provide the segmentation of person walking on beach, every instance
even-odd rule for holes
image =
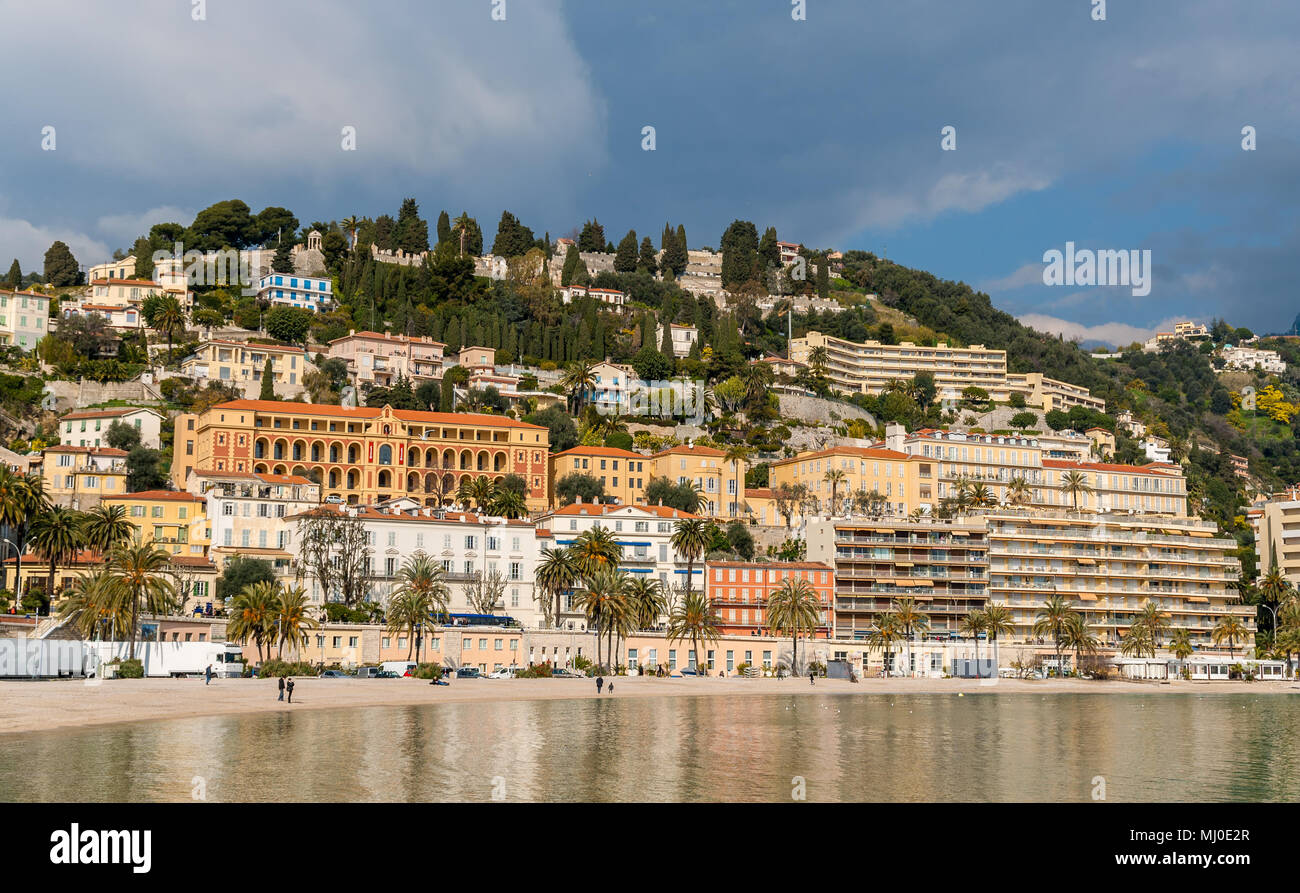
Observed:
[[[813,671],[809,671],[810,685],[815,686],[815,674]]]
[[[280,677],[278,684],[279,695],[277,700],[281,701],[285,701],[286,681],[284,677]]]
[[[614,682],[611,680],[608,686],[608,693],[612,695]]]
[[[294,682],[291,677],[287,683],[288,703],[292,704],[292,697],[294,686]]]
[[[596,684],[598,695],[601,694],[604,683],[603,675],[596,678]]]
[[[212,668],[210,664],[205,668],[205,685],[209,685],[212,677]]]

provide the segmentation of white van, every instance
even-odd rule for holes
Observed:
[[[409,661],[386,661],[382,662],[382,671],[394,673],[399,677],[405,676],[408,671],[414,671],[417,666],[415,662]]]
[[[511,679],[516,678],[517,674],[523,670],[522,666],[512,665],[511,666],[503,667],[489,674],[488,678],[495,679]]]

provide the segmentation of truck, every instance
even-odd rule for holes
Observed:
[[[0,678],[42,678],[104,675],[106,666],[115,659],[128,660],[131,643],[123,641],[92,641],[41,639],[0,639]],[[202,675],[210,665],[216,677],[242,677],[244,666],[243,650],[238,644],[221,642],[135,642],[135,653],[148,677]]]
[[[409,671],[413,672],[417,666],[414,661],[398,660],[400,661],[383,661],[381,664],[383,671],[393,673],[399,677],[405,676]]]

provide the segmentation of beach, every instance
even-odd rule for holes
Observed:
[[[733,697],[770,694],[873,695],[946,694],[973,696],[1005,694],[1300,694],[1300,684],[1293,682],[1142,682],[1081,680],[868,679],[858,683],[824,678],[810,686],[807,678],[791,679],[614,677],[615,693],[597,694],[593,679],[463,679],[438,687],[416,679],[295,679],[294,703],[277,701],[277,679],[215,679],[207,686],[202,679],[68,680],[0,682],[0,734],[177,718],[376,706],[395,706],[492,701],[723,695]]]

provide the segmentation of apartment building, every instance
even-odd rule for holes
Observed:
[[[648,575],[659,582],[666,594],[686,589],[687,561],[672,547],[671,540],[676,522],[686,519],[697,519],[701,516],[662,506],[628,505],[622,506],[576,503],[546,512],[536,520],[538,528],[549,530],[553,548],[567,548],[584,532],[598,526],[610,531],[624,549],[620,568],[632,575]],[[572,607],[572,594],[567,594],[562,603],[562,619],[569,628],[579,628],[583,623]],[[692,591],[704,591],[705,581],[703,562],[697,560],[691,570]]]
[[[768,625],[767,606],[772,594],[788,580],[804,580],[814,589],[821,607],[820,621],[813,637],[825,639],[830,637],[834,624],[834,574],[831,565],[818,562],[724,561],[708,561],[705,570],[707,596],[718,620],[717,627],[720,635],[774,635]]]
[[[357,332],[353,330],[348,335],[330,342],[328,357],[341,359],[347,363],[349,374],[353,383],[389,387],[399,378],[405,378],[414,383],[440,378],[443,370],[445,344],[426,337],[412,337],[367,331]]]
[[[1083,612],[1089,627],[1107,647],[1116,647],[1148,599],[1169,616],[1171,630],[1186,628],[1197,648],[1215,650],[1210,632],[1223,617],[1236,617],[1248,631],[1247,640],[1234,643],[1237,648],[1248,649],[1253,641],[1255,606],[1241,604],[1233,584],[1241,572],[1235,539],[1219,537],[1214,524],[1194,519],[1155,518],[1117,514],[1083,516],[1058,512],[996,512],[983,517],[988,529],[989,599],[1012,609],[1015,641],[1037,641],[1031,629],[1046,597],[1055,594],[1070,600],[1075,609]]]
[[[462,348],[457,357],[457,364],[471,374],[493,374],[495,370],[495,349],[479,346],[468,346]]]
[[[175,555],[206,556],[208,548],[207,527],[204,517],[205,500],[186,491],[151,490],[103,497],[103,505],[122,505],[126,510],[127,517],[136,528],[135,539],[136,544],[152,544]]]
[[[620,415],[630,414],[633,393],[642,389],[643,383],[639,380],[635,371],[631,366],[602,361],[593,365],[592,370],[594,384],[587,391],[586,398],[601,414]]]
[[[1259,574],[1264,575],[1277,567],[1293,585],[1300,586],[1300,492],[1293,488],[1271,498],[1260,507],[1261,511],[1255,521],[1256,547],[1259,558]]]
[[[726,461],[726,452],[714,448],[682,444],[663,450],[651,456],[651,477],[665,477],[678,484],[689,483],[701,494],[700,513],[713,518],[726,519],[739,518],[744,514],[743,497],[746,463],[742,460]]]
[[[25,291],[0,291],[0,346],[15,346],[24,351],[31,351],[48,332],[49,298],[42,294]]]
[[[250,399],[255,399],[260,393],[267,360],[271,361],[273,381],[277,396],[290,397],[300,395],[303,390],[303,375],[317,368],[302,348],[288,345],[242,342],[223,340],[210,340],[201,343],[195,353],[181,362],[181,374],[200,382],[214,381],[241,388]]]
[[[815,349],[824,348],[826,352],[825,373],[833,386],[842,391],[853,393],[880,394],[890,382],[909,380],[922,371],[932,373],[939,396],[959,399],[962,391],[971,386],[982,388],[996,401],[1007,401],[1008,395],[1006,351],[987,349],[982,344],[960,349],[942,342],[934,346],[923,346],[908,342],[896,345],[889,345],[874,341],[858,343],[811,331],[803,337],[790,340],[790,360],[812,366],[810,356]]]
[[[560,290],[562,303],[569,304],[573,301],[583,297],[589,297],[599,302],[614,306],[624,306],[627,302],[627,296],[625,292],[615,289],[608,289],[577,285],[571,285]]]
[[[88,447],[65,445],[48,447],[42,453],[41,471],[45,492],[51,503],[82,511],[88,511],[98,506],[104,498],[126,494],[127,488],[126,451],[107,447]]]
[[[63,445],[98,447],[103,445],[103,439],[111,425],[117,422],[133,427],[141,436],[141,445],[154,449],[161,448],[161,428],[164,418],[160,413],[152,409],[139,407],[120,407],[104,409],[77,411],[62,416],[58,422],[60,441]]]
[[[673,355],[680,358],[689,356],[692,349],[698,341],[698,330],[695,326],[683,324],[671,323],[669,326]],[[656,346],[662,345],[664,338],[664,327],[661,323],[656,329],[655,342]]]
[[[384,505],[349,506],[325,505],[288,517],[286,550],[296,557],[295,572],[301,575],[312,604],[337,600],[337,593],[324,593],[310,563],[302,560],[299,521],[315,513],[340,513],[359,519],[366,531],[368,572],[372,598],[384,604],[397,586],[399,569],[413,555],[425,555],[440,564],[450,593],[449,613],[503,613],[526,626],[540,626],[543,615],[534,594],[536,564],[544,546],[549,546],[547,531],[526,520],[512,520],[473,513],[447,511],[419,505],[415,500],[403,498]],[[495,580],[503,587],[491,612],[477,609],[471,598],[471,590],[480,581],[485,584]]]
[[[926,629],[915,632],[918,639],[958,639],[962,622],[970,612],[983,609],[988,599],[988,541],[983,518],[964,518],[947,521],[893,522],[814,521],[807,529],[807,558],[834,566],[834,628],[835,638],[862,641],[870,636],[877,618],[899,599],[911,599],[927,620]],[[913,666],[910,671],[931,669]]]
[[[550,456],[550,503],[553,508],[559,503],[556,488],[561,480],[571,474],[584,474],[595,478],[604,486],[605,502],[624,505],[645,504],[645,488],[651,479],[653,463],[648,457],[631,451],[602,446],[578,446]]]
[[[257,288],[257,297],[274,305],[288,306],[316,311],[328,306],[333,301],[332,282],[329,278],[272,272],[259,278]]]
[[[124,279],[134,278],[134,273],[136,266],[136,258],[134,254],[120,260],[110,261],[90,267],[86,273],[86,281],[92,282],[101,280]]]
[[[1007,378],[1007,390],[1012,394],[1018,393],[1025,397],[1026,405],[1046,412],[1055,410],[1066,411],[1077,405],[1102,412],[1106,411],[1104,399],[1092,396],[1089,390],[1085,387],[1050,378],[1040,373],[1008,373]]]
[[[320,486],[302,476],[246,473],[199,469],[189,472],[185,491],[206,501],[203,536],[210,544],[209,554],[219,569],[236,555],[269,561],[279,575],[291,573],[293,554],[288,551],[290,540],[286,519],[310,510],[320,504]]]
[[[838,446],[823,450],[807,452],[772,463],[769,473],[770,488],[776,489],[784,485],[804,485],[813,504],[809,507],[818,512],[842,511],[847,499],[861,511],[868,511],[867,499],[870,495],[871,508],[883,514],[906,514],[919,505],[933,503],[935,497],[930,477],[933,473],[932,463],[917,463],[903,451],[875,448]],[[841,472],[842,478],[834,483],[826,478],[833,471]],[[927,473],[926,479],[921,477],[922,465]],[[833,510],[831,503],[833,494],[837,502]]]
[[[1267,373],[1282,375],[1286,370],[1286,364],[1279,353],[1275,351],[1227,345],[1220,352],[1226,369],[1250,371],[1258,368]]]
[[[237,400],[212,407],[201,416],[183,415],[176,417],[177,454],[172,473],[176,486],[182,486],[193,469],[299,476],[321,481],[326,499],[335,498],[354,504],[369,504],[408,495],[438,507],[454,495],[462,478],[485,476],[497,481],[512,473],[523,477],[528,486],[526,497],[530,510],[547,507],[549,429],[500,416],[443,413],[256,400]]]

